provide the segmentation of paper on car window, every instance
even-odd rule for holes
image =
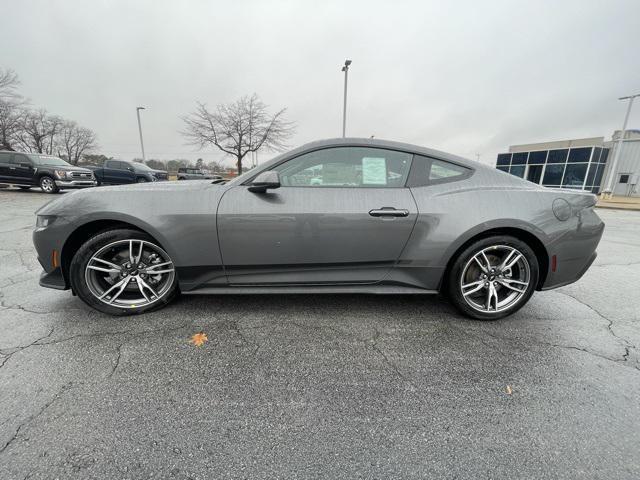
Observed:
[[[387,181],[387,177],[386,158],[364,157],[362,160],[362,184],[386,185]]]

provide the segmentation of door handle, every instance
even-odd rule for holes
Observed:
[[[405,209],[397,209],[393,207],[381,207],[383,208],[370,210],[368,214],[374,217],[406,217],[409,215],[409,211]]]
[[[10,166],[9,169],[11,170],[15,170],[16,168],[17,167]]]

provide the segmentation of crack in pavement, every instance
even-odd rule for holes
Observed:
[[[50,337],[53,333],[56,327],[52,327],[48,334],[35,340],[28,345],[11,347],[7,349],[2,349],[1,353],[4,357],[0,365],[1,369],[15,353],[22,351],[26,349],[35,345],[39,345],[39,342],[45,339]],[[8,353],[3,353],[7,350],[12,350]]]
[[[566,296],[576,301],[582,305],[586,307],[592,311],[601,318],[607,322],[607,329],[610,334],[616,339],[623,344],[622,346],[627,349],[634,349],[637,347],[627,339],[616,334],[613,329],[614,321],[603,314],[593,306],[587,303],[572,295],[561,290],[557,290],[556,293]]]
[[[122,343],[116,347],[116,358],[114,363],[113,364],[111,372],[107,375],[107,378],[111,378],[115,373],[120,363],[122,353],[121,351],[124,344],[124,342]]]
[[[249,340],[244,333],[240,329],[239,321],[232,321],[231,324],[232,328],[241,339],[246,345],[251,345],[254,347],[252,352],[252,356],[256,355],[261,346],[256,342]]]
[[[12,355],[20,351],[36,346],[44,346],[55,345],[81,338],[92,338],[104,336],[134,335],[142,335],[152,333],[167,333],[180,330],[185,328],[191,324],[191,322],[187,322],[179,326],[168,328],[161,328],[163,327],[141,330],[134,329],[121,331],[109,332],[98,332],[91,334],[80,334],[45,342],[42,341],[51,336],[55,329],[51,329],[50,333],[25,346],[9,347],[2,351],[14,350],[6,354],[0,353],[5,356],[0,367],[4,366]],[[117,348],[121,348],[124,343]]]
[[[380,356],[385,364],[405,383],[410,386],[410,392],[419,398],[418,392],[419,390],[412,380],[403,374],[397,365],[388,358],[388,357],[378,345],[378,341],[381,336],[380,332],[377,328],[373,327],[374,332],[374,336],[365,341],[365,346],[369,343],[370,348]]]
[[[515,339],[508,337],[493,334],[486,331],[482,331],[482,334],[499,341],[503,342],[507,342],[522,348],[527,348],[530,343],[575,351],[579,351],[600,358],[613,362],[619,365],[634,369],[640,371],[640,366],[631,365],[627,363],[628,359],[629,349],[625,346],[625,352],[621,358],[614,358],[585,348],[572,345],[561,344],[549,342],[537,339],[527,339],[527,341]],[[464,332],[475,336],[475,334],[468,331],[463,328]]]
[[[45,403],[43,407],[36,413],[28,418],[25,422],[21,423],[15,431],[13,435],[0,449],[0,455],[17,439],[19,435],[21,430],[30,424],[46,411],[46,410],[58,400],[66,390],[72,389],[73,382],[70,382],[62,386],[61,390],[56,393],[51,400]]]

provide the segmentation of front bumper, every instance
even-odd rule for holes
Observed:
[[[55,183],[58,188],[82,188],[93,187],[97,185],[97,181],[95,180],[55,180]]]
[[[61,290],[67,290],[69,287],[66,282],[59,266],[52,271],[48,273],[45,271],[42,272],[40,276],[39,284],[44,287],[49,288]]]

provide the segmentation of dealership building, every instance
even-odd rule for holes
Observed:
[[[509,153],[502,153],[497,156],[496,168],[511,174],[548,187],[584,190],[598,194],[605,190],[621,132],[616,130],[611,141],[605,141],[604,137],[588,138],[509,146]],[[614,173],[612,189],[615,196],[640,196],[640,130],[626,130],[622,144],[621,153]]]

